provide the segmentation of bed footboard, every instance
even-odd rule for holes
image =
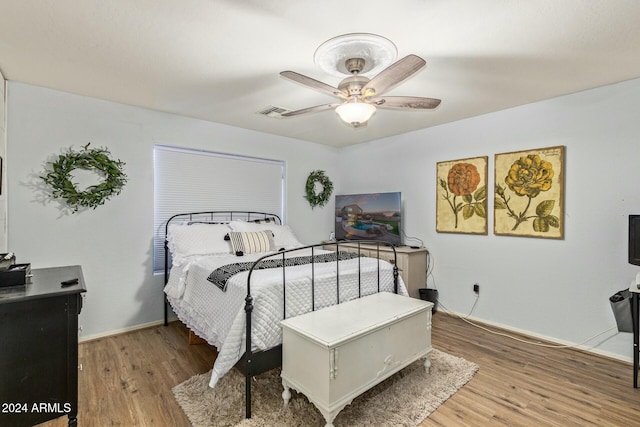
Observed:
[[[283,291],[283,318],[287,318],[286,303],[286,259],[288,254],[292,254],[298,251],[311,251],[311,311],[316,311],[315,300],[315,250],[326,247],[326,242],[293,249],[281,251],[275,254],[265,255],[254,262],[249,272],[247,280],[247,294],[245,299],[246,331],[245,353],[241,361],[241,369],[245,375],[245,394],[246,418],[251,418],[251,377],[279,366],[282,362],[282,346],[280,345],[266,351],[252,352],[252,314],[254,307],[251,292],[251,282],[252,274],[258,269],[261,262],[270,259],[281,259]],[[355,254],[359,261],[363,255],[360,244],[375,245],[378,251],[381,246],[387,246],[393,249],[392,267],[393,271],[393,292],[398,294],[398,278],[397,255],[394,245],[378,241],[364,241],[357,241],[357,250]],[[337,304],[341,303],[340,298],[340,263],[341,259],[340,242],[336,241],[335,243],[336,288]],[[358,298],[362,297],[362,279],[360,263],[358,261]],[[380,260],[378,255],[377,286],[377,292],[381,291],[381,284],[380,265],[386,261]]]

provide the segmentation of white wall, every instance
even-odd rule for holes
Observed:
[[[453,311],[467,315],[475,300],[471,284],[480,283],[480,298],[473,313],[474,317],[564,342],[578,343],[616,324],[607,298],[615,292],[627,287],[639,269],[627,263],[627,214],[640,212],[640,189],[637,176],[640,157],[640,121],[637,116],[640,99],[640,79],[638,79],[415,132],[346,148],[341,151],[342,190],[346,193],[389,191],[402,191],[406,234],[423,239],[435,262],[433,276],[442,302]],[[489,199],[489,236],[435,233],[436,162],[489,155],[489,188],[494,186],[493,166],[495,153],[565,145],[565,240],[539,239],[493,235],[493,193]],[[630,359],[632,355],[632,334],[613,331],[590,343],[597,346],[596,351]]]
[[[0,194],[0,252],[6,252],[7,248],[7,226],[6,222],[7,208],[7,190],[5,169],[2,164],[6,156],[6,99],[5,95],[6,91],[6,82],[1,72],[0,75]]]
[[[324,169],[331,178],[337,177],[337,149],[319,145],[99,100],[12,82],[8,82],[7,165],[9,202],[8,211],[8,242],[10,250],[15,252],[19,262],[30,262],[33,268],[78,264],[82,265],[88,289],[87,297],[80,318],[85,338],[162,319],[162,277],[152,275],[153,195],[153,147],[156,143],[283,160],[286,164],[286,217],[302,242],[311,243],[327,237],[332,227],[331,217],[322,209],[312,210],[303,196],[307,176],[313,169]],[[114,158],[124,160],[128,181],[121,194],[94,210],[68,215],[63,214],[57,202],[43,201],[39,175],[43,172],[45,163],[70,146],[78,149],[89,141],[94,146],[108,147]]]
[[[10,82],[8,86],[7,157],[9,246],[21,262],[31,262],[34,267],[82,264],[89,290],[81,319],[86,337],[162,319],[162,279],[152,275],[153,189],[152,150],[154,142],[286,160],[287,170],[287,219],[305,244],[323,240],[333,228],[332,205],[312,210],[304,198],[304,182],[311,169],[324,169],[334,182],[336,193],[402,191],[406,234],[422,238],[436,260],[433,275],[443,303],[456,312],[467,314],[476,300],[470,287],[477,282],[482,288],[473,317],[574,344],[615,325],[607,297],[626,286],[639,269],[626,263],[627,214],[640,212],[640,196],[635,175],[640,152],[640,124],[635,118],[640,99],[640,80],[634,80],[339,150],[319,145]],[[435,162],[489,155],[489,185],[493,185],[493,154],[556,145],[566,145],[565,192],[565,240],[555,240],[494,236],[491,232],[493,217],[489,210],[490,235],[486,236],[435,233]],[[94,146],[107,146],[115,156],[125,161],[129,181],[121,194],[95,210],[75,215],[62,215],[56,203],[42,202],[37,184],[45,162],[68,146],[80,147],[90,141]],[[632,353],[631,335],[610,333],[595,341],[597,350],[629,359]]]

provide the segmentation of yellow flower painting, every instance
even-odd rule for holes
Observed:
[[[487,172],[488,156],[472,158],[437,163],[436,212],[436,232],[442,232],[477,234],[487,234]]]
[[[564,146],[559,146],[532,150],[499,154],[495,158],[494,234],[563,239],[563,188]]]

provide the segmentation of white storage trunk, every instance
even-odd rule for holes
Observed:
[[[357,396],[418,359],[427,355],[431,350],[431,311],[432,303],[417,299],[383,292],[281,321],[283,332],[283,356],[282,377],[284,389],[283,396],[286,405],[290,397],[289,387],[305,394],[310,401],[314,403],[326,419],[327,426],[331,426],[336,415]],[[426,369],[430,366],[428,357],[425,362]]]

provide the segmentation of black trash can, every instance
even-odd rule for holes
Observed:
[[[612,295],[609,299],[619,332],[633,332],[632,312],[631,305],[631,293],[627,288]]]
[[[433,303],[432,313],[435,314],[437,310],[438,302],[438,289],[423,288],[418,289],[420,298],[422,300],[428,301]]]

